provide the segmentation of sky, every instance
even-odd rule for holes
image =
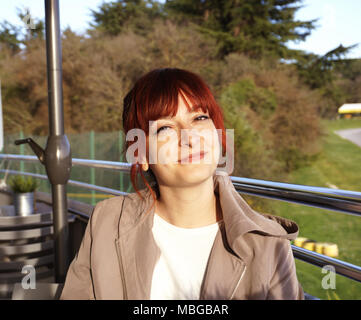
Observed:
[[[316,23],[317,28],[313,30],[310,36],[303,42],[296,44],[294,43],[289,45],[290,48],[301,49],[306,51],[322,55],[342,44],[344,46],[348,46],[359,43],[358,47],[354,48],[347,57],[350,58],[361,58],[361,21],[360,17],[361,9],[361,0],[303,0],[304,7],[298,10],[296,14],[296,19],[301,20],[306,20],[319,19]]]
[[[298,43],[288,43],[289,47],[303,50],[321,55],[326,53],[340,45],[347,46],[359,43],[359,46],[352,50],[347,56],[349,58],[361,58],[361,21],[360,17],[361,7],[361,0],[303,0],[303,7],[296,12],[296,19],[305,20],[319,19],[316,23],[317,27],[306,40]],[[89,24],[92,20],[90,9],[96,10],[105,0],[60,0],[60,13],[61,29],[63,30],[69,25],[73,31],[79,33],[84,33]],[[26,26],[18,19],[16,8],[29,8],[32,16],[38,19],[44,19],[44,0],[0,0],[0,22],[6,20],[20,26]]]

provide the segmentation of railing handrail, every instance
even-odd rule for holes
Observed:
[[[247,193],[260,196],[269,197],[289,202],[296,202],[311,206],[317,206],[326,209],[327,206],[315,205],[316,202],[311,203],[307,202],[312,200],[322,201],[327,204],[327,201],[337,201],[338,204],[343,204],[349,206],[354,206],[353,209],[347,208],[343,212],[354,214],[353,210],[357,211],[356,215],[360,216],[361,210],[361,201],[358,199],[361,193],[352,191],[342,190],[338,190],[316,187],[310,187],[306,186],[244,178],[232,177],[231,178],[236,190],[242,193]],[[328,265],[334,266],[336,273],[354,280],[361,282],[361,267],[350,263],[323,255],[306,249],[291,245],[293,251],[294,257],[305,262],[321,267]],[[130,164],[117,162],[82,159],[73,159],[73,165],[79,165],[99,168],[114,169],[125,171],[129,170]],[[108,188],[72,180],[68,180],[68,184],[102,192],[115,195],[125,195],[128,193]],[[0,155],[0,159],[13,160],[20,160],[36,162],[39,160],[34,156]],[[11,170],[1,169],[0,172],[7,172],[11,174],[17,174],[26,175],[45,180],[48,179],[46,175]],[[294,199],[291,197],[300,197],[303,196],[303,199]],[[335,195],[334,191],[341,191]],[[338,211],[342,211],[338,208],[333,210]],[[265,195],[260,193],[265,191]],[[287,189],[288,185],[292,188]],[[292,189],[293,185],[296,189]]]
[[[314,207],[349,214],[361,217],[361,192],[352,191],[337,189],[332,189],[321,187],[308,186],[261,180],[235,177],[230,177],[236,190],[241,193],[290,202]]]
[[[121,195],[125,195],[128,193],[105,187],[103,187],[74,180],[68,180],[68,184],[75,186],[93,190],[110,194],[117,196]],[[32,177],[44,180],[48,180],[48,179],[47,175],[45,175],[33,173],[24,172],[13,170],[0,169],[0,172],[5,172],[16,175],[32,176]]]
[[[361,216],[361,192],[312,186],[294,184],[263,180],[230,176],[236,190],[242,193],[280,200],[288,202],[306,205],[328,210],[359,216]],[[126,172],[130,170],[131,164],[128,163],[109,161],[72,158],[72,165],[86,166],[88,167],[115,170]],[[35,156],[9,154],[0,154],[0,159],[21,161],[38,162],[38,158]]]
[[[335,270],[336,273],[351,279],[361,282],[361,267],[341,260],[335,258],[329,257],[325,255],[293,245],[291,245],[293,251],[294,257],[298,259],[322,268],[326,266],[332,266]]]
[[[128,171],[132,165],[128,163],[102,160],[80,159],[78,158],[72,158],[72,165],[86,166],[89,167],[107,169],[114,169],[122,171]],[[0,159],[7,160],[25,161],[30,162],[34,162],[36,163],[40,161],[36,156],[28,155],[5,154],[0,154]]]

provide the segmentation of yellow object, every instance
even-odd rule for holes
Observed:
[[[324,254],[324,249],[325,243],[316,243],[315,246],[315,251],[320,254]]]
[[[315,242],[311,240],[307,240],[309,241],[304,242],[302,247],[305,249],[313,251],[315,250]]]
[[[323,254],[332,257],[337,257],[339,253],[338,250],[338,246],[335,244],[329,243],[325,243],[323,249]]]
[[[351,103],[349,104],[345,104],[341,106],[338,110],[339,113],[342,114],[357,113],[361,113],[361,103]]]
[[[294,241],[294,245],[299,247],[303,247],[302,246],[304,242],[310,240],[307,238],[301,237],[297,237]]]
[[[314,251],[320,254],[326,255],[332,257],[337,257],[339,253],[337,244],[329,243],[317,242],[304,237],[297,237],[294,241],[294,245],[309,250]]]

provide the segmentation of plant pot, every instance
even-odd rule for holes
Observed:
[[[15,214],[21,216],[28,216],[33,214],[34,212],[34,192],[30,192],[26,193],[14,193],[13,196],[15,210]]]

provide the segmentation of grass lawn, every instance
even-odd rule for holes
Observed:
[[[322,152],[312,165],[304,167],[292,172],[287,182],[297,184],[325,187],[335,186],[339,189],[357,191],[361,192],[361,148],[351,142],[340,137],[332,131],[336,130],[361,128],[361,119],[342,119],[338,120],[325,120],[321,122],[326,134],[322,139]],[[361,217],[354,216],[338,212],[321,209],[274,200],[265,200],[270,207],[273,214],[291,219],[299,225],[300,231],[299,236],[306,237],[321,242],[328,242],[337,243],[339,250],[339,259],[354,264],[361,266]],[[300,282],[306,292],[322,299],[361,299],[361,284],[339,275],[336,276],[336,289],[323,289],[321,285],[322,279],[326,275],[321,268],[303,262],[296,259],[297,274]],[[245,196],[245,198],[252,198],[252,196]]]

